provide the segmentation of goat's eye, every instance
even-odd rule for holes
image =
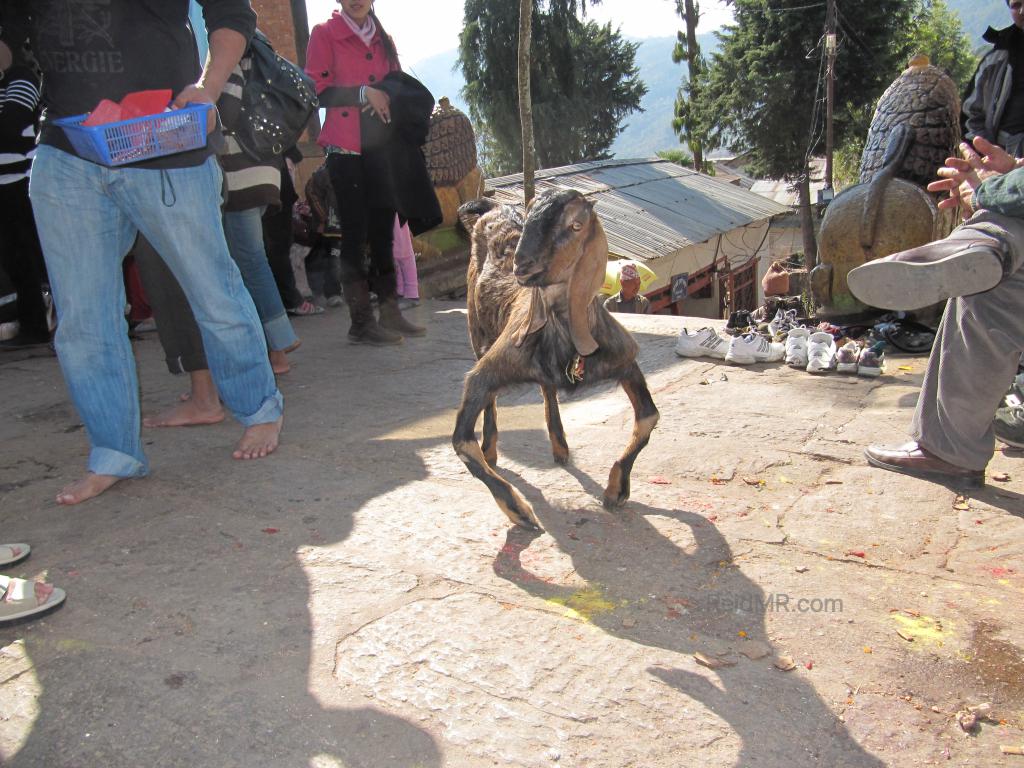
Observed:
[[[577,232],[581,230],[582,228],[582,223],[578,221],[574,221],[571,226],[572,230]]]

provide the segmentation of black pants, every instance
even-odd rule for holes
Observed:
[[[328,174],[337,199],[341,232],[341,283],[346,284],[368,281],[370,289],[382,300],[392,299],[396,293],[395,270],[392,248],[395,210],[371,206],[362,156],[331,153],[327,157]],[[365,256],[369,245],[369,262]]]
[[[303,303],[303,297],[297,288],[290,258],[290,251],[292,243],[292,207],[297,198],[289,172],[283,168],[281,175],[281,206],[278,210],[265,214],[262,219],[266,254],[285,309],[295,309]]]
[[[8,184],[0,184],[0,264],[10,280],[17,294],[17,315],[20,333],[34,336],[48,334],[45,303],[42,296],[43,284],[48,280],[28,193],[28,178]]]
[[[201,333],[184,292],[170,269],[148,241],[140,233],[133,248],[139,275],[157,325],[157,332],[164,351],[168,370],[174,374],[208,369]]]

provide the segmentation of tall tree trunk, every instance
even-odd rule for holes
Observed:
[[[696,31],[699,20],[699,11],[694,0],[684,0],[684,5],[687,42],[687,58],[690,110],[692,112],[697,101],[700,84],[700,51],[696,37]],[[700,138],[690,134],[687,139],[693,157],[694,169],[700,172],[704,172],[703,150]]]
[[[520,0],[520,18],[518,56],[518,83],[520,116],[522,136],[524,187],[524,203],[528,205],[534,196],[535,151],[532,115],[532,104],[530,88],[531,49],[533,0]]]
[[[810,175],[810,169],[805,166],[805,171],[798,184],[800,216],[803,243],[804,247],[805,267],[809,272],[817,263],[817,249],[813,215],[811,206],[809,181]]]

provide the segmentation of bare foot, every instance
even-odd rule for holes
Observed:
[[[124,478],[118,476],[94,474],[90,472],[83,478],[64,487],[56,496],[56,503],[63,505],[74,505],[99,495]]]
[[[232,455],[236,459],[255,459],[264,458],[276,450],[279,442],[279,437],[283,424],[283,416],[274,422],[259,424],[248,427],[244,432]]]
[[[225,417],[224,411],[218,400],[212,404],[203,404],[196,400],[190,398],[154,416],[147,417],[143,419],[144,426],[153,428],[158,427],[171,427],[214,424],[223,421]]]
[[[279,375],[288,373],[291,367],[288,361],[286,352],[282,350],[269,350],[269,358],[272,370],[274,374]]]

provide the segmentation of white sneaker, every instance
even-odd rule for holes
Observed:
[[[785,346],[785,361],[787,365],[796,368],[805,369],[808,362],[808,339],[810,335],[810,331],[804,326],[800,326],[791,329],[788,333]]]
[[[713,328],[707,327],[702,328],[694,333],[689,332],[684,326],[675,347],[675,353],[682,357],[710,357],[724,360],[730,340],[723,339]]]
[[[780,343],[771,342],[759,334],[752,333],[744,336],[736,336],[731,339],[728,350],[725,356],[725,361],[736,364],[745,365],[763,362],[774,362],[782,360],[785,353],[785,347]]]
[[[836,368],[839,373],[857,374],[858,370],[858,362],[861,349],[859,345],[853,341],[849,341],[838,350],[836,356]]]
[[[835,338],[827,332],[818,331],[809,335],[807,349],[808,361],[805,370],[810,373],[826,373],[834,369],[835,365],[836,351]]]

